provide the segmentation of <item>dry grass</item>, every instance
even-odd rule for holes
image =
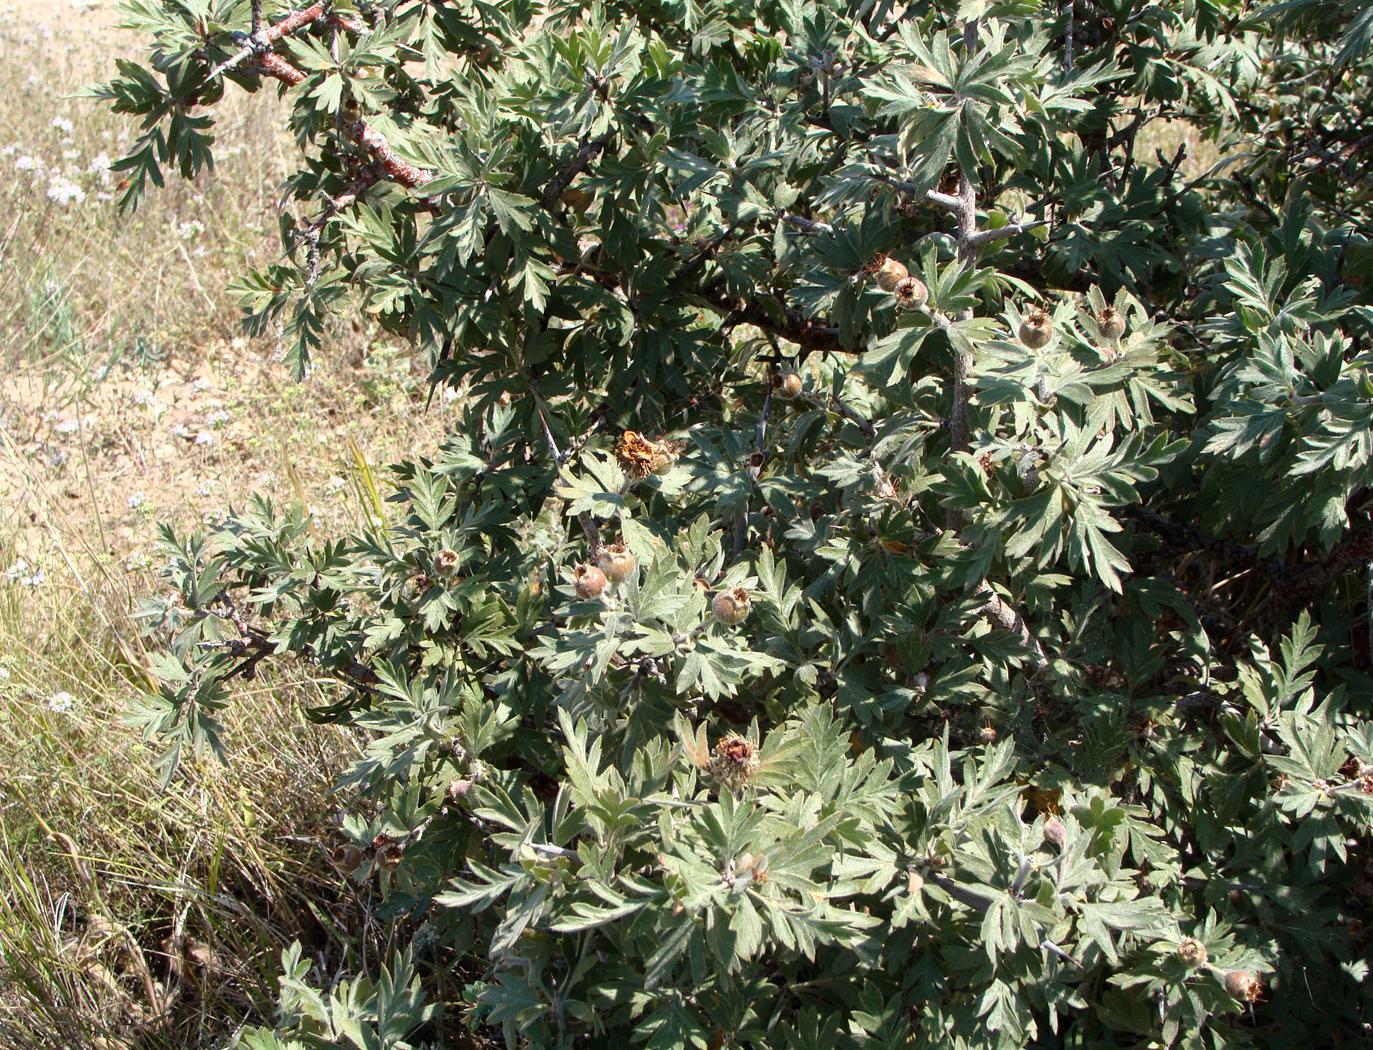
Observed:
[[[132,217],[118,216],[100,158],[118,156],[133,127],[70,95],[112,71],[114,57],[135,45],[109,29],[108,4],[44,0],[0,14],[0,504],[11,511],[0,520],[0,1046],[17,1049],[79,1046],[195,1047],[215,1045],[238,1024],[271,1010],[281,947],[300,938],[325,979],[354,966],[374,935],[369,887],[348,890],[328,860],[338,803],[329,786],[356,750],[345,733],[309,724],[302,713],[324,687],[290,668],[243,687],[226,723],[233,764],[191,763],[170,791],[160,793],[148,749],[121,720],[127,702],[142,686],[143,645],[129,615],[136,598],[159,589],[153,525],[163,519],[189,528],[253,492],[309,502],[324,533],[356,522],[350,441],[375,465],[433,445],[449,416],[443,406],[424,413],[424,392],[405,355],[368,330],[335,332],[316,379],[296,384],[276,362],[273,343],[242,340],[227,280],[276,256],[275,200],[290,148],[271,95],[226,103],[216,173],[191,186],[173,182]]]

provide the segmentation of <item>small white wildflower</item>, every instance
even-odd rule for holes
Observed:
[[[17,143],[12,143],[0,149],[0,157],[4,157],[6,158],[12,156],[18,152],[21,146]]]
[[[11,672],[8,667],[0,664],[0,682],[10,681],[11,677]]]
[[[219,427],[230,421],[232,417],[230,413],[224,410],[218,410],[210,415],[207,419],[207,423],[213,427]]]
[[[176,424],[170,429],[173,436],[184,438],[189,438],[191,435],[189,428],[183,424]]]
[[[125,559],[126,572],[131,572],[140,571],[148,568],[151,564],[151,558],[144,552],[135,552]]]
[[[199,377],[192,382],[192,387],[195,391],[200,392],[208,391],[212,386],[209,380],[203,377]]]
[[[151,390],[141,389],[134,392],[131,396],[132,403],[138,406],[150,405],[154,403],[154,395]]]
[[[212,494],[217,483],[214,479],[207,479],[200,484],[197,490],[197,495],[204,497]]]
[[[17,558],[5,572],[4,577],[7,582],[15,582],[29,572],[29,564],[26,559]]]
[[[64,177],[59,177],[52,180],[47,191],[48,198],[64,206],[70,206],[73,202],[79,204],[85,200],[85,191],[72,181]]]
[[[18,581],[20,585],[32,589],[36,589],[42,586],[46,579],[45,572],[41,569],[37,569],[26,577],[21,577]]]
[[[345,479],[336,475],[330,477],[327,482],[327,488],[332,494],[340,491],[345,487],[346,483]]]
[[[50,711],[57,713],[65,713],[71,710],[75,702],[75,698],[71,693],[64,691],[59,691],[51,696],[47,702],[47,706]]]
[[[202,430],[197,433],[195,437],[195,444],[198,446],[207,447],[212,446],[215,442],[216,436],[213,432],[206,430]]]
[[[451,387],[446,386],[441,393],[441,399],[446,404],[450,404],[455,401],[460,397],[459,391]]]
[[[50,123],[51,127],[57,130],[65,137],[70,137],[75,129],[72,121],[66,118],[60,117],[54,117]]]
[[[93,174],[103,174],[110,170],[112,162],[110,155],[106,151],[102,151],[90,159],[87,170]]]
[[[42,168],[42,161],[31,155],[25,154],[16,158],[14,165],[17,170],[22,171],[40,171]]]
[[[79,151],[73,147],[68,147],[63,150],[61,155],[64,160],[69,162],[75,160],[79,155]],[[78,174],[81,170],[78,168],[70,168],[68,174]]]
[[[180,239],[188,241],[194,239],[204,232],[205,228],[201,222],[192,219],[192,221],[181,223],[178,227],[178,235]]]
[[[57,433],[64,434],[70,434],[74,433],[79,429],[80,425],[79,421],[75,419],[70,419],[61,421],[55,425],[54,429]]]
[[[142,490],[138,490],[130,495],[127,502],[130,509],[136,510],[143,506],[146,500],[146,495]]]

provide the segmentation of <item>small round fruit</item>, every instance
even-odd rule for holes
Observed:
[[[1022,344],[1031,349],[1040,349],[1049,342],[1053,332],[1052,323],[1048,314],[1040,308],[1033,308],[1025,316],[1021,323],[1018,334]]]
[[[637,567],[637,560],[623,543],[613,543],[602,548],[597,559],[597,566],[608,581],[614,584],[620,584],[633,575]]]
[[[333,859],[336,865],[346,872],[351,872],[360,866],[363,861],[363,854],[361,849],[351,843],[336,847],[333,853]]]
[[[1057,815],[1051,815],[1045,823],[1043,830],[1043,837],[1047,841],[1062,850],[1066,842],[1067,834],[1066,827]]]
[[[1205,964],[1208,959],[1208,952],[1204,945],[1196,939],[1191,937],[1186,937],[1179,944],[1176,950],[1177,958],[1190,968],[1195,968]]]
[[[743,622],[749,614],[751,606],[751,597],[745,589],[736,587],[716,594],[712,602],[712,613],[719,622],[730,625],[736,625]]]
[[[450,576],[457,570],[459,563],[459,554],[454,550],[445,546],[433,558],[436,573],[442,576]]]
[[[918,278],[909,275],[894,288],[894,295],[897,307],[904,310],[917,310],[925,306],[928,300],[928,291],[926,285]]]
[[[1096,314],[1096,320],[1104,336],[1113,341],[1118,340],[1124,335],[1126,328],[1125,317],[1108,305]]]
[[[908,278],[909,272],[906,266],[899,261],[889,256],[881,256],[880,261],[874,260],[873,270],[878,286],[884,291],[890,293],[895,292],[899,284]]]
[[[1249,1003],[1257,1002],[1262,993],[1262,984],[1255,975],[1247,971],[1237,970],[1227,972],[1223,979],[1225,989],[1234,998]]]
[[[574,571],[574,586],[579,597],[586,599],[591,599],[601,596],[607,584],[606,574],[598,567],[586,564],[581,564]]]
[[[774,393],[779,397],[785,400],[794,400],[803,392],[803,382],[800,375],[792,371],[774,373],[771,380]]]

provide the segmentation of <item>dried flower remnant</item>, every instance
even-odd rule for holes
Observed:
[[[636,478],[642,478],[652,474],[663,474],[674,465],[680,450],[675,443],[664,439],[652,440],[635,431],[626,430],[615,446],[615,455],[625,473]]]
[[[725,787],[732,791],[738,791],[755,777],[760,767],[760,762],[755,745],[746,738],[735,734],[728,734],[716,744],[708,767],[711,775]]]

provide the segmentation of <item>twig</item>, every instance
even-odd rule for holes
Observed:
[[[260,0],[254,6],[254,20],[252,34],[248,42],[235,54],[211,70],[206,79],[207,83],[235,68],[254,55],[268,50],[272,44],[322,17],[326,7],[325,3],[319,2],[290,13],[280,21],[263,29],[261,23]]]
[[[1035,229],[1050,225],[1050,221],[1046,219],[1024,222],[1012,223],[1001,227],[973,232],[969,239],[969,245],[973,248],[978,248],[990,243],[1008,238]]]
[[[970,352],[956,350],[954,355],[952,401],[949,419],[950,450],[954,452],[965,451],[968,446],[968,431],[966,418],[969,395],[968,376],[972,363]],[[957,215],[957,258],[962,263],[971,264],[977,249],[973,240],[976,235],[976,191],[969,173],[959,171],[959,197],[961,205]],[[971,318],[971,308],[964,311],[961,319],[966,320]]]
[[[1004,630],[1017,636],[1028,649],[1034,654],[1036,671],[1041,671],[1048,666],[1049,661],[1042,646],[1030,631],[1022,616],[996,593],[985,580],[977,589],[978,597],[986,596],[986,602],[978,610],[979,615],[986,615]]]
[[[789,225],[793,226],[805,234],[830,234],[835,231],[831,224],[810,219],[802,216],[787,213],[781,215],[782,220]]]
[[[957,214],[963,210],[963,203],[960,197],[931,189],[923,191],[914,183],[897,179],[883,174],[874,174],[874,179],[900,192],[922,196],[929,202],[944,210]]]
[[[545,209],[551,209],[578,174],[584,171],[601,151],[607,146],[612,136],[612,132],[607,132],[594,139],[583,139],[571,162],[548,182],[540,202]]]
[[[770,387],[766,394],[755,429],[754,442],[755,451],[747,468],[749,480],[749,495],[751,495],[766,458],[766,435],[769,412],[773,394]],[[747,531],[750,508],[750,499],[746,496],[744,505],[736,521],[734,530],[732,559],[737,560],[742,553],[747,540]]]

